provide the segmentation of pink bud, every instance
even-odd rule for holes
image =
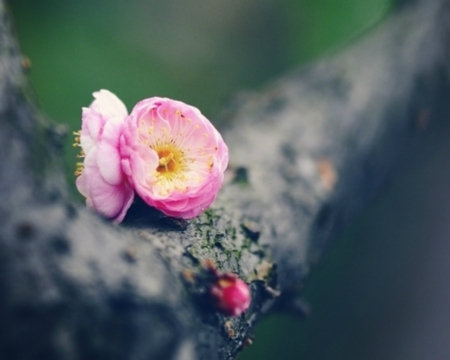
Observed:
[[[251,301],[251,296],[249,288],[245,282],[235,275],[230,273],[225,274],[221,274],[211,288],[211,295],[215,301],[215,305],[218,310],[224,314],[230,316],[239,316],[248,309]]]

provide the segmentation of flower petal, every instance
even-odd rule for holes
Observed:
[[[101,134],[105,121],[103,117],[98,113],[89,108],[82,108],[82,125],[80,135],[80,143],[85,153],[89,152],[97,143]]]
[[[123,195],[123,205],[122,210],[118,213],[114,219],[115,223],[120,223],[124,219],[126,214],[128,210],[131,206],[133,202],[135,194],[135,193],[133,189],[129,184],[125,183],[123,189],[124,190]]]
[[[129,200],[126,196],[127,193],[122,186],[113,186],[104,181],[100,173],[95,173],[90,180],[89,191],[89,196],[92,201],[93,206],[96,211],[108,218],[113,218],[120,214],[125,204]]]
[[[95,99],[89,107],[94,110],[103,115],[103,116],[107,121],[122,122],[128,114],[125,106],[121,100],[117,96],[111,92],[103,89],[93,93]]]
[[[124,175],[120,163],[121,161],[119,152],[117,148],[107,143],[102,143],[97,150],[97,163],[98,169],[102,176],[105,181],[106,182],[111,185],[116,185],[120,184],[123,180]]]

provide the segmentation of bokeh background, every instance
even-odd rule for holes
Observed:
[[[82,106],[89,106],[92,92],[104,87],[116,93],[130,109],[138,100],[157,95],[178,99],[199,107],[205,115],[218,125],[220,109],[239,91],[257,91],[272,80],[294,68],[339,51],[382,24],[384,19],[391,15],[396,2],[389,0],[86,0],[9,0],[23,53],[31,60],[31,79],[42,109],[54,120],[68,125],[71,132],[79,129]],[[313,360],[344,359],[348,360],[393,359],[450,359],[450,311],[449,266],[450,200],[450,172],[445,167],[450,154],[450,136],[445,132],[429,135],[415,162],[400,167],[397,176],[344,236],[331,246],[307,283],[305,298],[312,306],[311,317],[302,321],[276,314],[262,322],[256,329],[254,345],[244,351],[238,360],[293,359]],[[76,152],[68,139],[66,160],[68,177],[72,183]]]

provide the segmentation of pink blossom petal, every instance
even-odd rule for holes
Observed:
[[[80,142],[83,149],[86,153],[90,151],[96,144],[102,131],[105,121],[103,117],[98,113],[89,108],[82,108],[82,126],[80,136]]]
[[[126,192],[124,192],[122,186],[112,186],[105,182],[100,173],[95,173],[92,177],[90,182],[89,193],[94,208],[98,212],[108,218],[114,218],[121,212],[124,206],[129,201],[126,197]]]
[[[164,206],[168,208],[173,212],[178,212],[184,210],[189,203],[189,199],[185,198],[183,199],[178,200],[174,201],[171,201],[169,206],[169,202],[165,201],[167,202],[155,201],[154,203],[156,207],[160,207]]]
[[[113,185],[117,185],[122,182],[124,176],[121,167],[121,161],[119,152],[117,148],[107,143],[103,143],[98,147],[97,154],[97,163],[98,169],[103,178],[108,184]]]
[[[121,161],[119,149],[119,140],[123,130],[123,123],[106,122],[101,141],[98,146],[97,161],[98,168],[106,182],[112,185],[118,185],[123,179],[123,174],[121,168]]]
[[[128,115],[127,110],[125,106],[121,100],[114,94],[107,90],[102,89],[96,93],[95,91],[93,95],[95,99],[90,107],[94,110],[103,115],[106,120],[110,121],[117,122],[123,122],[123,119]]]
[[[122,210],[118,213],[114,219],[115,222],[118,223],[122,222],[122,221],[125,217],[128,210],[131,206],[133,202],[135,194],[135,193],[132,187],[128,184],[125,184],[125,189],[123,201],[123,205]]]
[[[136,149],[138,152],[131,154],[132,173],[132,177],[140,178],[141,179],[150,177],[151,175],[158,166],[158,157],[156,153],[150,149],[141,146],[137,146]]]
[[[87,129],[89,132],[89,134],[94,141],[97,142],[103,131],[103,128],[105,124],[106,120],[104,116],[102,114],[92,110],[93,109],[85,109],[88,110],[83,112],[87,115],[83,119],[83,123],[86,124]]]
[[[123,131],[124,123],[124,118],[122,122],[117,122],[107,121],[104,126],[102,134],[102,137],[101,141],[103,142],[107,142],[112,145],[116,147],[119,149],[119,144],[121,135]]]

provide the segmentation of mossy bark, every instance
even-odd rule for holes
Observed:
[[[30,100],[26,71],[4,4],[0,2],[0,250],[0,358],[12,359],[232,359],[249,341],[252,329],[258,320],[270,311],[290,311],[297,314],[303,311],[298,301],[311,268],[318,260],[324,248],[350,224],[404,161],[413,161],[414,155],[435,131],[441,131],[450,118],[449,100],[449,1],[423,1],[402,5],[397,12],[376,30],[338,54],[286,75],[259,93],[240,95],[223,113],[229,126],[222,131],[232,154],[226,182],[212,208],[194,220],[184,221],[167,218],[136,203],[122,226],[116,226],[101,219],[86,209],[73,203],[68,196],[61,165],[61,128],[46,120]],[[205,261],[213,262],[219,271],[235,273],[250,284],[253,299],[250,309],[240,317],[231,318],[218,314],[208,302],[202,282]]]

